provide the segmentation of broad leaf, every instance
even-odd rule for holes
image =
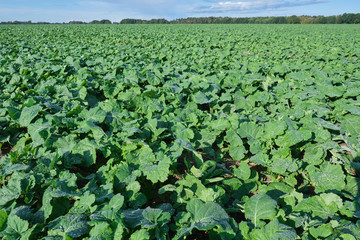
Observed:
[[[56,219],[49,224],[49,228],[54,230],[58,230],[64,233],[68,236],[72,238],[77,238],[89,233],[90,231],[90,227],[87,222],[88,221],[88,217],[84,215],[78,214],[72,214],[68,215],[62,216]]]
[[[272,219],[276,214],[277,212],[276,208],[277,204],[278,203],[266,194],[260,193],[259,194],[253,195],[245,204],[245,217],[253,222],[255,226],[259,223],[260,220],[268,219]]]
[[[20,125],[25,127],[29,126],[31,122],[38,114],[42,109],[42,107],[38,105],[35,105],[31,107],[25,107],[22,111],[19,120],[18,120]]]
[[[330,164],[326,163],[328,164],[324,164],[319,168],[318,168],[311,166],[308,169],[309,174],[311,179],[315,184],[316,189],[315,187],[316,192],[325,192],[329,190],[336,190],[341,191],[345,186],[345,176],[341,166],[339,165],[334,165]]]
[[[360,116],[351,116],[351,115],[345,118],[345,119],[341,121],[341,128],[347,132],[351,134],[351,136],[355,137],[359,137],[360,135]]]
[[[278,223],[280,222],[276,219],[275,219],[260,229],[255,229],[255,230],[251,232],[251,239],[258,240],[293,240],[297,238],[297,234],[295,230],[289,226],[284,224]]]
[[[250,176],[251,172],[250,168],[248,164],[244,162],[241,162],[239,166],[237,167],[239,168],[235,168],[234,171],[235,176],[243,180],[247,180]]]
[[[192,222],[192,226],[200,230],[208,230],[212,228],[217,225],[221,226],[224,229],[230,228],[228,221],[229,217],[222,207],[216,203],[212,202],[207,202],[205,203],[200,200],[194,199],[188,203],[186,207],[187,211],[191,214],[193,223]]]

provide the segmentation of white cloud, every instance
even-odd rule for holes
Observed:
[[[252,1],[246,0],[230,0],[226,1],[218,0],[206,0],[209,2],[214,3],[209,5],[205,5],[192,9],[193,12],[206,13],[210,13],[233,12],[240,12],[258,11],[263,10],[276,9],[288,7],[293,7],[309,5],[327,2],[327,0],[295,0],[291,1],[287,0],[256,0]]]
[[[297,14],[302,12],[296,12],[301,6],[305,6],[327,2],[331,0],[130,0],[54,0],[50,1],[42,0],[36,0],[37,4],[33,4],[26,0],[20,0],[6,1],[0,0],[0,21],[17,20],[47,21],[54,22],[66,22],[72,20],[90,21],[96,19],[109,19],[112,21],[119,21],[125,18],[139,18],[143,19],[160,18],[173,19],[193,16],[197,17],[204,16],[220,16],[225,15],[230,16],[249,15],[253,16],[258,15],[282,15]]]

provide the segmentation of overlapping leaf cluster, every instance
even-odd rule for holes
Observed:
[[[2,26],[0,34],[0,137],[1,147],[0,170],[0,239],[183,239],[190,235],[200,238],[225,239],[360,239],[360,204],[359,199],[360,141],[360,35],[356,26],[226,26],[59,26]]]

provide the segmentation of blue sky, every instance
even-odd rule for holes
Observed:
[[[15,20],[26,21],[30,20],[34,22],[40,21],[57,22],[67,22],[73,20],[90,21],[96,19],[108,19],[112,21],[119,21],[125,18],[139,18],[143,19],[160,18],[165,18],[170,20],[178,18],[208,16],[222,16],[239,17],[262,16],[280,16],[301,15],[336,15],[344,13],[360,13],[360,0],[126,0],[128,1],[120,0],[0,0],[0,21],[11,21]]]

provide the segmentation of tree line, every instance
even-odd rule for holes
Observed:
[[[153,19],[149,20],[135,19],[124,19],[120,21],[120,24],[360,24],[360,13],[355,14],[353,13],[345,13],[345,14],[334,16],[298,16],[294,15],[285,17],[286,16],[274,17],[212,17],[195,17],[181,18],[169,21],[165,19]]]
[[[295,15],[291,16],[269,17],[199,17],[195,17],[181,18],[173,20],[167,20],[163,18],[157,19],[146,20],[140,19],[133,19],[129,18],[123,19],[119,22],[112,22],[106,19],[100,20],[94,20],[90,22],[76,21],[71,21],[67,23],[63,22],[62,24],[360,24],[360,13],[345,13],[341,15],[331,16],[297,16]],[[48,22],[41,22],[21,21],[8,21],[6,22],[0,22],[0,24],[51,24]]]

